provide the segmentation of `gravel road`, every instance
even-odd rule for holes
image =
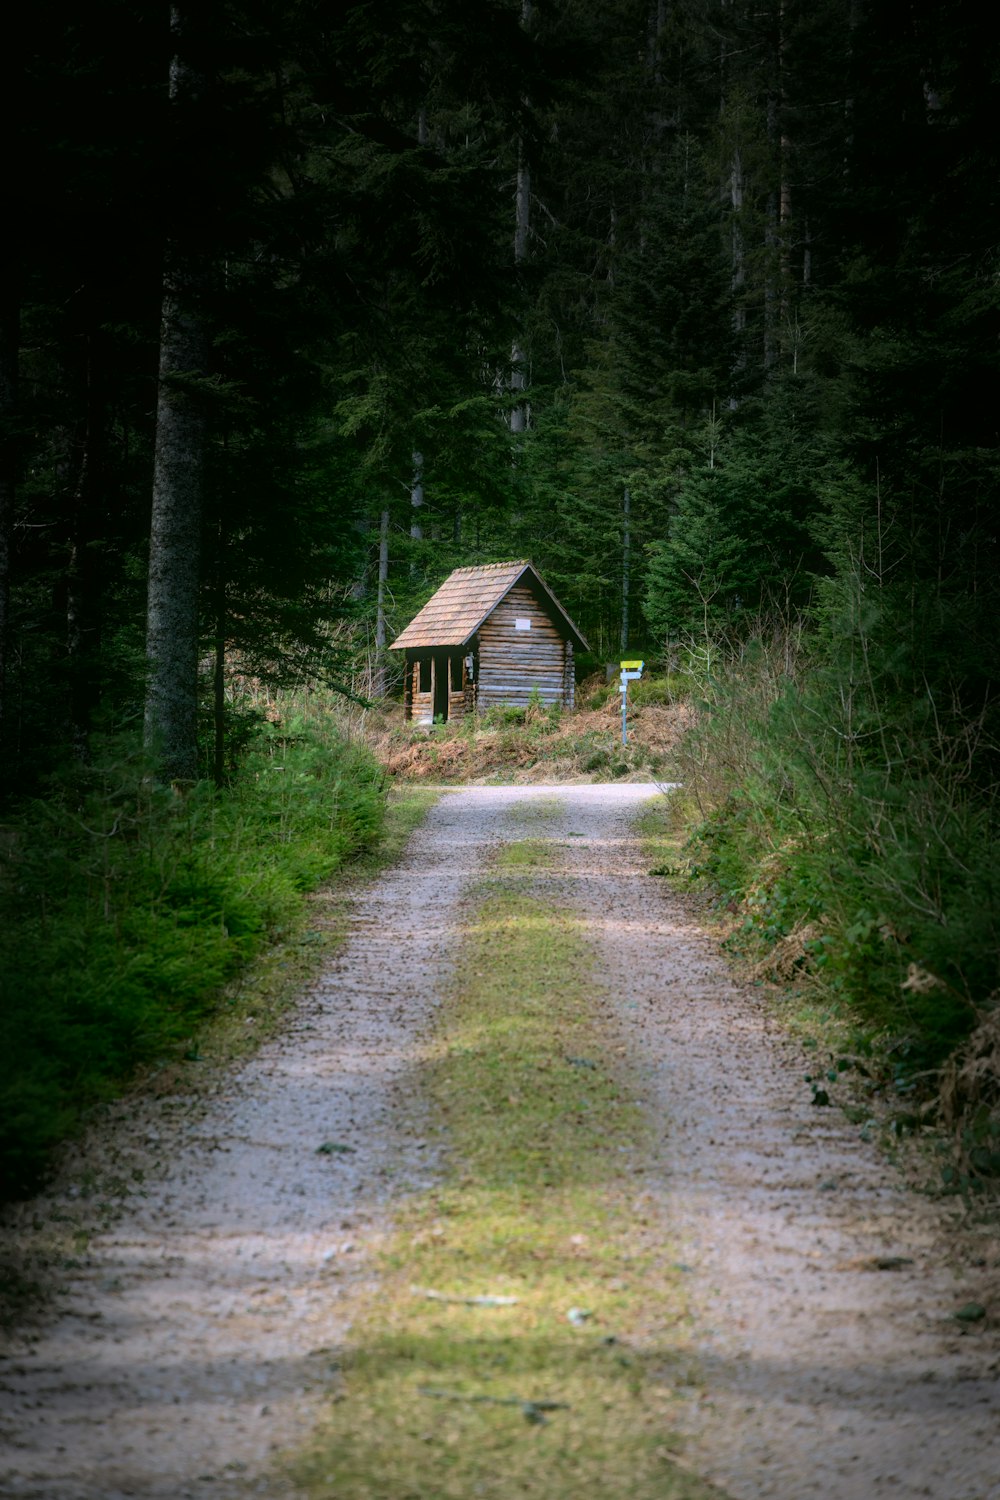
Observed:
[[[395,869],[355,897],[352,936],[333,967],[298,1006],[282,1035],[198,1099],[129,1100],[110,1113],[47,1195],[7,1216],[6,1233],[29,1237],[59,1217],[96,1231],[63,1266],[53,1308],[8,1340],[0,1365],[0,1496],[46,1500],[285,1498],[280,1455],[307,1436],[319,1414],[330,1369],[349,1332],[352,1306],[373,1289],[372,1260],[397,1195],[432,1178],[435,1164],[413,1128],[410,1077],[461,929],[463,897],[500,841],[537,832],[516,819],[517,804],[540,797],[559,801],[551,828],[568,861],[558,892],[587,911],[638,1089],[663,1126],[664,1147],[642,1185],[681,1243],[695,1316],[692,1338],[703,1380],[687,1414],[689,1462],[735,1500],[911,1500],[996,1500],[1000,1495],[1000,1355],[997,1314],[965,1326],[953,1314],[980,1293],[973,1270],[948,1260],[949,1223],[935,1204],[913,1194],[839,1110],[813,1108],[803,1055],[775,1027],[757,993],[735,985],[695,918],[646,873],[628,824],[655,786],[471,787],[442,796]],[[132,1186],[102,1229],[100,1205],[108,1174]]]

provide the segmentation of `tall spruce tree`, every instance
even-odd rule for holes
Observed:
[[[210,353],[205,311],[211,280],[202,195],[195,190],[195,214],[173,200],[174,213],[167,229],[154,458],[147,601],[145,739],[163,775],[169,779],[195,779],[198,767],[197,723],[202,495],[207,429],[204,389],[210,374]],[[206,39],[193,34],[190,11],[174,5],[170,19],[173,46],[169,90],[174,135],[180,148],[177,166],[195,172],[193,153],[213,129],[207,59],[192,55],[193,44]],[[176,192],[183,191],[179,171]]]

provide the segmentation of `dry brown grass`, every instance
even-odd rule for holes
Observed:
[[[405,723],[400,705],[387,705],[365,715],[361,732],[390,775],[403,780],[454,783],[501,781],[513,783],[669,779],[674,775],[673,755],[691,716],[685,703],[646,703],[629,711],[629,745],[621,745],[619,701],[616,694],[601,706],[581,708],[554,716],[543,709],[528,708],[521,723],[500,715],[427,728]],[[593,698],[584,684],[580,691],[581,703]]]
[[[948,1062],[942,1072],[938,1096],[939,1116],[942,1124],[951,1131],[956,1141],[960,1163],[969,1177],[1000,1179],[1000,999],[998,995],[992,1008],[984,1012],[973,1032]]]

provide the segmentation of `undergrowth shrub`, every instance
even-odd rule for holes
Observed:
[[[551,766],[556,776],[587,775],[602,779],[644,772],[653,778],[665,767],[676,730],[664,724],[665,707],[647,708],[645,720],[636,711],[627,746],[621,746],[618,718],[609,716],[599,729],[590,722],[583,728],[574,713],[563,713],[559,706],[538,704],[521,707],[493,707],[481,718],[471,714],[430,734],[424,726],[408,726],[379,732],[369,741],[392,775],[415,777],[430,775],[446,780],[512,776],[540,767]],[[656,737],[658,726],[662,744],[649,744],[641,737],[648,726]]]
[[[629,684],[629,707],[641,708],[647,704],[666,704],[686,699],[691,689],[691,680],[678,672],[669,672],[663,675],[652,672]],[[618,692],[618,679],[609,684],[611,691],[607,696]]]
[[[362,746],[346,743],[321,715],[258,727],[230,787],[220,792],[202,782],[182,796],[151,781],[140,758],[114,759],[75,772],[54,785],[49,801],[32,803],[4,825],[5,856],[0,877],[0,920],[4,934],[0,973],[0,1191],[9,1196],[30,1190],[43,1174],[51,1148],[70,1131],[85,1107],[113,1092],[136,1066],[181,1043],[212,1007],[222,986],[266,944],[294,930],[304,915],[302,894],[331,876],[353,852],[372,844],[380,832],[384,803],[382,770]]]
[[[997,808],[987,769],[996,752],[985,719],[924,679],[920,691],[905,676],[897,646],[875,612],[868,606],[835,641],[762,620],[740,640],[714,644],[712,672],[702,675],[695,719],[677,753],[684,787],[676,815],[686,831],[689,870],[714,884],[722,902],[744,919],[735,940],[765,968],[770,953],[786,978],[791,967],[859,1015],[907,1061],[899,1076],[933,1075],[994,1004],[1000,978],[1000,881],[997,864]]]

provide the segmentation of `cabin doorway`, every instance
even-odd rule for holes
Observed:
[[[433,718],[434,722],[447,722],[449,714],[449,663],[447,657],[437,657],[434,663]]]

